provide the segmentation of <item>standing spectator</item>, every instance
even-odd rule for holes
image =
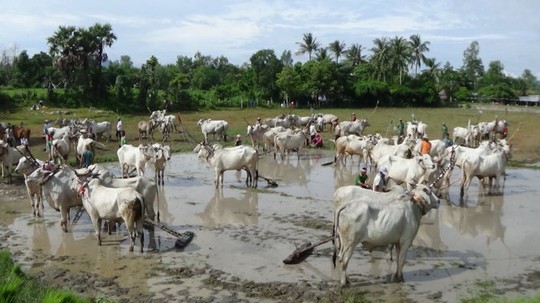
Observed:
[[[257,123],[257,125],[261,125],[261,118],[259,117],[257,117],[256,125]]]
[[[449,138],[449,134],[447,133],[443,139],[442,141],[444,142],[446,148],[447,147],[451,146],[453,145],[453,141]]]
[[[357,120],[356,114],[353,112],[351,116],[351,121],[353,122]]]
[[[367,184],[367,179],[368,181],[369,177],[367,174],[367,169],[366,167],[362,167],[358,174],[356,175],[355,180],[355,185],[359,186],[366,189],[371,189],[372,186],[368,183]]]
[[[16,143],[13,131],[13,125],[10,123],[8,123],[6,128],[5,131],[5,136],[6,140],[9,145],[9,146],[13,147],[17,144]]]
[[[428,154],[430,153],[431,147],[432,146],[429,140],[427,135],[424,135],[421,144],[420,149],[420,153],[421,155]]]
[[[82,157],[82,167],[86,168],[90,166],[92,164],[93,160],[93,154],[91,150],[89,149],[87,149],[83,152]]]
[[[42,133],[44,137],[45,141],[45,147],[43,150],[48,152],[49,144],[49,140],[48,142],[49,136],[49,130],[48,130],[50,126],[49,120],[46,119],[44,122],[43,128],[43,132]],[[41,99],[40,101],[42,101]]]
[[[382,166],[379,172],[374,178],[373,187],[372,186],[373,191],[381,192],[386,191],[386,186],[387,182],[388,172],[387,168],[384,166]]]
[[[123,123],[120,117],[117,117],[116,133],[115,137],[116,137],[117,142],[119,142],[121,138],[121,132],[124,130]]]
[[[121,133],[121,135],[119,147],[121,147],[126,144],[126,134],[124,130],[122,130]]]
[[[443,139],[448,136],[449,136],[448,129],[448,128],[445,123],[442,123],[442,137]]]
[[[400,138],[403,138],[404,136],[404,131],[405,127],[403,122],[402,119],[399,119],[399,122],[397,126],[398,134]]]
[[[310,141],[312,142],[317,132],[317,127],[316,129],[315,123],[311,122],[310,123],[309,129],[310,137]]]

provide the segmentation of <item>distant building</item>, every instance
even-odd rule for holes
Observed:
[[[530,95],[528,96],[519,96],[518,99],[517,103],[521,105],[532,106],[537,106],[540,102],[540,95]]]

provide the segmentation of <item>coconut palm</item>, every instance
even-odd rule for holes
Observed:
[[[346,52],[346,61],[352,66],[356,66],[365,61],[365,55],[362,55],[362,53],[363,47],[359,44],[353,44]]]
[[[418,68],[422,67],[421,66],[421,63],[427,64],[426,62],[427,58],[424,54],[424,53],[429,51],[429,47],[430,41],[422,42],[420,36],[418,35],[412,35],[411,34],[409,43],[412,50],[412,66],[413,66],[415,70],[415,74],[417,74]]]
[[[337,40],[331,43],[330,43],[328,48],[334,55],[337,63],[339,62],[339,58],[344,54],[346,54],[346,44]]]
[[[329,54],[328,53],[328,49],[326,48],[321,48],[317,50],[316,55],[316,60],[318,61],[322,61],[330,58]]]
[[[303,42],[297,42],[295,43],[299,46],[299,50],[296,53],[296,55],[302,55],[306,53],[308,54],[308,59],[310,62],[312,55],[313,52],[319,49],[320,45],[317,41],[317,39],[313,37],[312,33],[304,33],[303,36]]]
[[[386,74],[388,73],[389,67],[388,63],[390,58],[390,47],[388,39],[385,37],[381,38],[377,38],[373,40],[374,47],[370,48],[373,54],[370,60],[374,68],[374,73],[373,77],[379,81],[386,81]]]
[[[399,79],[399,84],[402,85],[402,80],[403,74],[407,72],[408,68],[407,67],[411,59],[411,50],[410,46],[406,40],[402,37],[397,37],[397,36],[390,40],[389,44],[390,50],[390,56],[391,68],[393,72],[397,72]]]

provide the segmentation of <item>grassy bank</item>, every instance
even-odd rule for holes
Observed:
[[[384,137],[393,135],[393,126],[401,117],[404,121],[411,120],[412,116],[428,124],[428,132],[431,139],[437,139],[441,137],[441,124],[445,121],[451,134],[454,127],[459,126],[466,127],[469,119],[473,125],[480,121],[493,121],[496,116],[500,119],[506,119],[509,123],[509,137],[513,152],[512,165],[517,165],[540,162],[540,138],[535,131],[540,128],[540,114],[533,108],[496,106],[490,106],[486,108],[478,109],[465,107],[459,108],[391,108],[339,109],[321,109],[322,112],[335,114],[342,120],[348,120],[354,111],[359,118],[368,118],[370,126],[366,129],[366,133],[381,133]],[[302,116],[314,113],[308,109],[268,109],[256,108],[252,109],[229,108],[223,109],[193,112],[171,113],[178,114],[191,138],[183,134],[172,134],[170,144],[173,152],[192,151],[196,141],[200,141],[203,137],[196,123],[200,118],[223,119],[229,122],[229,129],[226,133],[232,137],[237,134],[244,134],[244,141],[249,142],[245,136],[247,123],[254,123],[259,115],[261,118],[272,117],[281,114],[293,113]],[[36,158],[45,159],[45,154],[42,150],[45,143],[41,137],[43,122],[46,118],[53,121],[61,116],[65,118],[90,118],[99,121],[110,121],[113,125],[113,134],[117,116],[114,112],[98,110],[93,108],[71,109],[50,108],[42,111],[33,111],[27,108],[22,108],[15,112],[2,114],[0,121],[15,124],[22,122],[32,129],[31,148]],[[121,115],[127,135],[128,143],[138,145],[137,123],[142,120],[148,120],[149,114],[142,115]],[[96,162],[104,162],[117,161],[116,151],[118,147],[118,142],[105,143],[107,150],[98,152],[96,158]],[[329,139],[334,136],[328,130],[323,133],[323,138]],[[325,148],[332,149],[333,143],[326,141]],[[157,133],[154,138],[161,141],[161,134]]]
[[[6,250],[0,250],[0,302],[55,303],[61,302],[68,303],[109,302],[102,299],[94,300],[90,300],[79,296],[73,292],[49,287],[42,285],[36,280],[24,274],[18,264],[14,263],[8,251]]]

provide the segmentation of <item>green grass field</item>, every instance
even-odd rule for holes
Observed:
[[[534,163],[540,161],[540,137],[535,133],[540,127],[540,115],[535,108],[492,106],[488,109],[480,110],[469,108],[377,108],[349,109],[318,109],[313,112],[334,113],[342,121],[350,119],[351,113],[355,112],[358,118],[367,118],[370,124],[365,133],[379,133],[385,136],[393,136],[393,126],[400,118],[406,121],[412,119],[412,114],[417,119],[428,124],[428,132],[431,139],[439,139],[441,135],[441,128],[443,121],[447,124],[451,135],[453,127],[459,126],[466,127],[469,119],[473,125],[480,121],[493,121],[497,115],[499,119],[506,119],[509,123],[509,137],[513,152],[512,165]],[[32,133],[30,144],[34,156],[41,159],[46,158],[43,151],[44,141],[41,135],[44,120],[48,119],[53,121],[59,118],[61,111],[64,118],[94,119],[98,121],[110,121],[113,125],[113,138],[117,113],[90,108],[68,109],[50,108],[38,111],[33,111],[28,108],[22,108],[15,112],[9,113],[2,113],[0,121],[15,124],[22,122],[31,129]],[[272,117],[282,114],[294,113],[301,116],[308,115],[312,113],[309,109],[270,109],[256,108],[252,109],[230,108],[192,112],[171,112],[179,115],[188,133],[196,140],[202,140],[203,137],[196,123],[200,118],[223,119],[229,122],[229,129],[226,133],[231,137],[237,134],[244,135],[244,143],[248,139],[245,135],[248,122],[253,124],[258,116],[262,118]],[[121,115],[125,127],[128,144],[138,145],[137,122],[148,119],[150,113],[142,115]],[[170,144],[173,151],[191,151],[194,146],[193,140],[188,141],[186,136],[182,134],[172,134]],[[116,161],[117,142],[105,143],[107,150],[98,152],[96,156],[96,162]],[[326,149],[333,149],[333,144],[326,139],[334,138],[332,133],[326,130],[323,134]],[[161,141],[161,134],[157,133],[153,138]]]

